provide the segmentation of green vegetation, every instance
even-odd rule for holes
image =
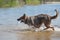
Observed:
[[[40,3],[39,0],[26,0],[26,4],[35,4],[35,5]]]
[[[9,7],[16,6],[17,5],[16,0],[0,0],[0,7]]]
[[[20,6],[25,4],[32,5],[40,4],[40,0],[0,0],[0,7],[11,7]]]
[[[51,1],[50,2],[54,1],[58,1],[59,3],[60,0],[0,0],[0,8],[3,7],[12,7],[21,6],[26,4],[27,5],[35,5],[47,2]]]

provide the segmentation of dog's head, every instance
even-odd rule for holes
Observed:
[[[25,15],[24,13],[22,17],[21,15],[21,17],[16,20],[18,21],[25,22],[26,13]]]

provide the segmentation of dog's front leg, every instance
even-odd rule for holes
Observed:
[[[34,28],[35,31],[38,32],[40,31],[40,25],[35,25]]]
[[[29,24],[29,28],[31,31],[35,31],[35,27],[30,25]]]

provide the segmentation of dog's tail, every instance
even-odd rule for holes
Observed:
[[[58,13],[57,9],[55,9],[56,13],[56,15],[51,17],[51,19],[53,19],[57,18],[59,13]]]

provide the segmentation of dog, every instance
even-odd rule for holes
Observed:
[[[20,17],[16,20],[19,21],[20,21],[30,26],[35,26],[33,27],[38,28],[43,24],[44,24],[46,28],[43,30],[49,29],[47,28],[52,28],[53,31],[54,29],[54,27],[51,27],[51,21],[52,19],[56,19],[58,17],[58,13],[57,9],[55,9],[56,15],[52,16],[45,14],[41,14],[34,16],[29,16],[31,17],[27,16],[25,15],[27,14],[22,14],[24,15]]]

